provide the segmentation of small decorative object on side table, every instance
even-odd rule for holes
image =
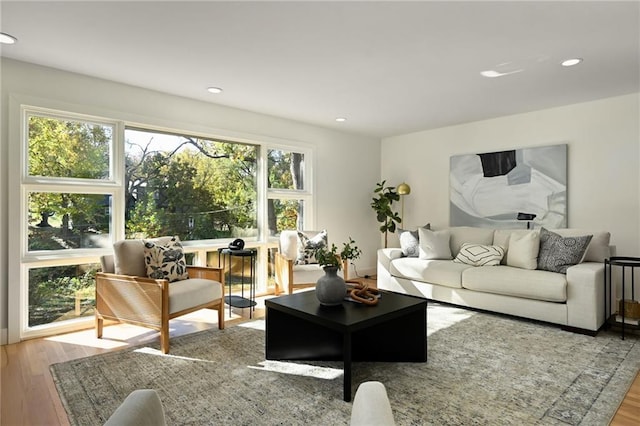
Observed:
[[[621,324],[622,333],[620,338],[624,339],[625,326],[640,327],[640,303],[635,300],[635,268],[640,268],[640,258],[636,257],[618,257],[605,258],[604,265],[604,283],[605,321],[611,322],[612,318],[617,323]],[[622,297],[619,302],[618,311],[617,315],[612,315],[611,310],[613,303],[612,276],[612,266],[622,267],[621,285]],[[631,275],[631,299],[625,299],[625,281],[627,269],[629,267]]]

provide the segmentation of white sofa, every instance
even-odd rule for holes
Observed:
[[[563,237],[592,236],[581,262],[566,269],[566,274],[535,269],[537,252],[533,253],[533,268],[509,266],[510,260],[509,247],[511,241],[522,241],[526,235],[535,237],[535,232],[541,231],[493,229],[466,227],[454,227],[439,231],[449,233],[449,247],[453,258],[457,257],[463,243],[468,243],[502,246],[506,253],[498,266],[475,266],[444,259],[424,259],[404,256],[401,248],[378,249],[377,276],[378,288],[422,297],[432,300],[538,320],[561,325],[567,329],[595,334],[604,322],[604,260],[614,254],[615,247],[610,246],[610,234],[606,232],[577,229],[556,229],[551,231]],[[423,242],[420,238],[420,255],[424,255]],[[514,252],[518,246],[512,243]]]

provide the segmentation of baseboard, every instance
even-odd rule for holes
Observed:
[[[376,268],[368,268],[358,269],[357,272],[357,277],[353,267],[352,266],[349,270],[349,278],[351,279],[362,278],[374,278],[377,272]]]
[[[8,343],[8,329],[4,328],[2,329],[0,329],[0,345],[7,345]]]

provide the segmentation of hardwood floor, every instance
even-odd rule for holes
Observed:
[[[0,346],[1,361],[0,416],[0,425],[6,426],[39,425],[69,425],[68,420],[49,371],[49,366],[56,363],[116,350],[145,343],[158,341],[159,335],[155,331],[130,325],[120,324],[105,327],[104,339],[97,339],[93,329],[46,338],[34,339],[11,345]],[[640,424],[640,375],[638,375],[610,424],[614,426],[636,426]],[[171,321],[171,333],[172,337],[200,330],[217,327],[216,311],[202,310]],[[226,325],[230,327],[248,319],[248,310],[234,309],[232,319],[226,310]],[[254,318],[264,317],[264,304],[262,298],[257,306]]]

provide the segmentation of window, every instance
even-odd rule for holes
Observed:
[[[115,177],[114,154],[117,124],[108,120],[36,108],[22,107],[25,132],[21,158],[26,159],[21,165],[21,202],[15,205],[25,219],[13,232],[20,233],[20,318],[24,318],[20,333],[36,330],[33,335],[39,335],[41,330],[54,329],[60,324],[93,314],[95,286],[95,274],[99,267],[97,255],[87,256],[92,251],[111,247],[114,229],[113,200],[122,193]]]
[[[268,228],[271,236],[279,235],[282,230],[291,229],[305,229],[305,201],[310,199],[309,185],[305,178],[305,154],[301,152],[286,151],[278,149],[269,149],[267,154],[268,160]]]
[[[112,146],[113,125],[101,124],[34,114],[28,114],[28,175],[55,178],[110,179],[110,153]]]
[[[72,249],[104,247],[110,247],[111,223],[111,194],[87,194],[56,192],[28,192],[28,251]]]
[[[235,238],[244,238],[248,246],[257,249],[257,293],[265,293],[273,282],[272,257],[277,245],[276,235],[283,229],[304,228],[311,215],[313,201],[309,176],[309,151],[272,146],[258,141],[234,141],[181,132],[128,126],[121,121],[22,105],[20,115],[22,133],[13,130],[11,138],[21,138],[20,148],[10,152],[11,160],[20,165],[11,171],[11,176],[20,182],[20,189],[11,193],[9,207],[12,214],[23,219],[10,232],[10,243],[17,245],[10,261],[9,341],[58,333],[87,325],[94,311],[95,276],[101,255],[110,253],[113,241],[124,238],[140,238],[163,235],[178,235],[184,242],[188,264],[218,266],[217,251]],[[240,269],[234,268],[232,284]]]
[[[126,237],[131,238],[164,235],[177,235],[183,240],[206,240],[236,237],[257,237],[257,178],[256,173],[258,146],[199,138],[185,135],[177,135],[134,129],[125,129]]]

